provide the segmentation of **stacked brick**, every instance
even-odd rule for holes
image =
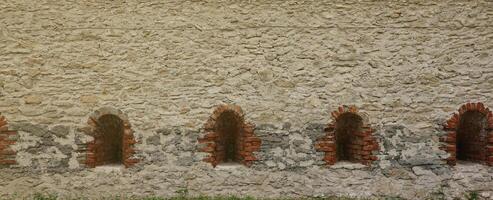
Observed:
[[[232,112],[235,117],[235,121],[238,122],[239,134],[235,142],[236,154],[235,156],[237,161],[249,167],[257,159],[254,154],[254,152],[260,150],[261,141],[254,133],[255,126],[250,123],[245,123],[243,118],[244,114],[239,106],[229,105],[220,105],[213,113],[204,126],[205,134],[202,138],[199,138],[199,143],[203,144],[203,147],[199,150],[210,154],[204,161],[211,163],[214,167],[224,161],[225,155],[225,149],[224,142],[217,123],[222,114],[228,112]]]
[[[361,163],[365,165],[370,166],[373,161],[377,160],[377,157],[374,155],[375,151],[379,150],[379,146],[376,140],[373,136],[373,130],[367,124],[363,124],[363,125],[359,131],[352,132],[350,136],[351,138],[349,147],[348,152],[351,158],[351,161]],[[315,146],[316,150],[321,152],[325,152],[325,155],[323,159],[327,165],[332,165],[340,160],[336,150],[337,146],[336,131],[336,123],[341,115],[348,112],[358,115],[357,107],[352,106],[340,106],[338,110],[331,113],[333,118],[333,120],[328,126],[325,130],[326,134],[324,137],[320,138],[316,141]]]
[[[450,156],[444,160],[450,165],[456,165],[458,159],[457,154],[457,146],[458,136],[457,132],[460,127],[461,118],[463,117],[466,112],[475,111],[484,115],[486,124],[481,131],[486,133],[484,138],[476,135],[464,144],[465,157],[469,160],[478,162],[493,166],[493,113],[481,103],[477,103],[467,103],[460,108],[458,113],[454,113],[452,117],[445,123],[444,130],[448,133],[439,139],[442,143],[440,148],[450,154]]]
[[[128,168],[134,165],[139,162],[139,160],[135,158],[133,158],[135,153],[135,148],[134,146],[137,142],[133,134],[133,130],[131,128],[130,124],[124,122],[123,147],[122,145],[123,150],[122,157],[124,166]]]
[[[325,136],[317,140],[315,144],[315,147],[317,151],[325,152],[324,158],[323,159],[326,163],[328,165],[334,165],[337,161],[335,134],[335,131],[333,131],[333,128],[326,128],[325,130],[326,134]]]
[[[8,124],[6,119],[4,116],[0,115],[0,166],[7,166],[11,165],[16,164],[15,158],[16,154],[16,152],[11,149],[11,146],[15,144],[17,139],[17,131],[13,131],[8,129]]]

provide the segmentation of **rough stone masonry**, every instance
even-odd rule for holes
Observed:
[[[2,0],[0,4],[0,113],[0,197],[25,197],[37,192],[58,194],[63,197],[142,196],[172,196],[181,190],[193,195],[245,195],[265,197],[347,196],[376,198],[399,197],[406,199],[442,198],[454,199],[475,191],[483,199],[493,199],[493,168],[489,156],[493,156],[492,119],[489,109],[493,107],[493,2],[489,0],[465,1],[420,1],[341,1],[90,1],[20,1]],[[482,117],[476,137],[463,136],[459,125],[471,111]],[[337,124],[338,117],[348,112],[355,114],[347,119],[352,131],[344,149],[338,148],[337,135],[345,132]],[[481,149],[469,148],[470,152],[479,152],[476,162],[456,160],[463,144],[483,145]],[[237,130],[232,147],[225,132]],[[350,161],[338,161],[338,151],[345,152]],[[235,164],[223,163],[230,153]],[[472,142],[458,143],[464,137]],[[221,112],[229,113],[230,117],[222,117]]]

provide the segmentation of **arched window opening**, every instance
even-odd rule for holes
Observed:
[[[354,161],[358,159],[359,155],[358,155],[362,148],[362,147],[357,145],[362,142],[355,135],[355,133],[361,132],[363,123],[363,119],[359,115],[349,112],[340,115],[337,119],[335,129],[336,151],[337,159],[339,160]]]
[[[486,160],[486,151],[485,151],[487,143],[486,142],[487,133],[486,128],[487,124],[486,117],[483,113],[476,111],[467,111],[461,115],[459,123],[457,130],[457,152],[456,152],[458,160],[481,161]]]
[[[444,129],[447,133],[440,138],[442,144],[440,148],[450,154],[450,156],[444,160],[450,165],[456,165],[457,160],[469,161],[476,162],[493,166],[493,139],[493,113],[481,103],[477,103],[467,103],[461,106],[458,113],[454,113],[450,119],[444,124]]]
[[[96,150],[96,165],[117,164],[122,164],[123,160],[122,158],[123,150],[123,138],[124,128],[123,121],[118,117],[114,115],[109,114],[101,116],[98,120],[97,126],[99,134],[96,138],[96,143],[101,143]]]
[[[249,167],[257,159],[253,152],[260,150],[261,140],[254,133],[254,124],[245,122],[243,112],[239,106],[233,105],[221,105],[216,108],[211,116],[207,121],[204,127],[205,135],[199,139],[199,143],[203,144],[199,151],[210,153],[208,157],[204,158],[204,161],[211,163],[214,167],[222,163],[240,163]]]
[[[221,162],[225,163],[232,162],[239,162],[241,157],[239,148],[240,146],[239,142],[241,129],[241,122],[238,116],[236,116],[234,112],[230,111],[226,111],[220,115],[217,121],[216,127],[216,131],[219,133],[218,144],[216,148],[218,156]]]
[[[379,148],[378,142],[374,136],[373,138],[373,129],[371,129],[368,123],[368,119],[359,113],[355,106],[347,106],[343,105],[331,113],[333,119],[325,129],[326,135],[318,139],[315,143],[315,147],[317,151],[325,152],[325,155],[323,159],[327,165],[333,165],[339,161],[348,161],[355,162],[367,165],[371,165],[372,162],[377,160],[377,157],[374,155]]]
[[[78,158],[78,160],[84,160],[86,166],[92,168],[103,165],[121,164],[127,167],[133,166],[140,161],[136,156],[136,152],[135,145],[137,142],[134,136],[132,128],[127,116],[121,111],[117,109],[109,107],[104,107],[95,111],[89,116],[88,123],[88,127],[81,129],[82,131],[93,138],[93,140],[83,144],[86,147],[80,148],[81,152],[85,152],[85,154],[80,154],[85,158]]]

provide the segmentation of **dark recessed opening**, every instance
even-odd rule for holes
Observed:
[[[102,115],[98,120],[98,130],[100,133],[96,140],[97,145],[96,156],[96,165],[113,164],[119,164],[123,163],[122,154],[123,133],[124,131],[123,121],[118,117],[114,115]]]
[[[358,146],[354,145],[355,136],[353,135],[361,130],[363,125],[363,120],[358,114],[347,112],[342,114],[338,117],[335,125],[336,145],[336,150],[337,160],[345,160],[350,161],[355,160],[354,156],[356,155],[353,153],[359,149],[354,149]]]
[[[476,111],[467,111],[461,115],[459,123],[457,130],[457,145],[456,143],[457,151],[457,160],[480,161],[486,160],[486,135],[487,137],[486,128],[487,122],[486,117],[483,113]]]
[[[223,158],[220,162],[239,162],[240,158],[239,151],[239,142],[241,126],[241,121],[237,115],[231,111],[226,111],[221,114],[217,120],[216,130],[219,134],[219,141],[216,148],[217,153],[219,158]]]

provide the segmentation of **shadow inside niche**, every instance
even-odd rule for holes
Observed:
[[[483,113],[476,111],[467,111],[461,115],[459,124],[457,130],[456,146],[457,148],[457,159],[465,161],[481,161],[486,160],[486,139],[487,135],[486,128],[487,124],[486,117]]]
[[[100,134],[95,138],[96,148],[96,166],[100,165],[115,164],[123,164],[123,134],[124,130],[123,121],[118,116],[108,114],[102,116],[98,119],[97,130]]]
[[[216,149],[218,152],[218,154],[222,154],[224,156],[218,156],[224,158],[219,162],[224,163],[238,163],[240,159],[239,144],[240,135],[241,127],[241,120],[237,117],[235,113],[231,111],[226,111],[219,116],[216,126],[216,130],[219,134],[219,139],[218,146]]]
[[[339,160],[352,161],[356,160],[352,145],[355,143],[356,138],[354,134],[362,130],[363,123],[363,119],[358,114],[347,112],[340,115],[337,120],[335,126],[336,153],[338,161]]]

